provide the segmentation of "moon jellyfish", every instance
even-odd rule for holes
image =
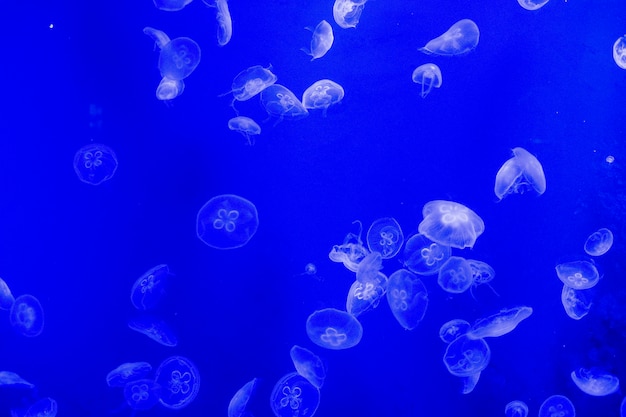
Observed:
[[[0,387],[5,386],[13,386],[27,389],[31,389],[35,388],[35,385],[25,380],[15,373],[10,371],[0,371]]]
[[[472,375],[485,369],[489,363],[490,359],[490,350],[488,344],[482,339],[470,339],[464,335],[452,341],[447,347],[443,357],[444,364],[452,375],[460,377],[467,377]]]
[[[322,110],[322,114],[325,118],[329,107],[338,103],[344,98],[344,90],[342,86],[331,80],[327,79],[323,79],[316,82],[306,89],[302,97],[302,104],[307,109],[317,109]]]
[[[605,396],[616,392],[619,388],[619,379],[615,376],[597,368],[586,369],[581,367],[576,370],[571,372],[571,377],[576,386],[585,393],[592,396]]]
[[[366,237],[366,239],[370,252],[379,252],[383,259],[389,259],[397,255],[401,248],[404,241],[404,236],[399,223],[393,218],[387,217],[377,219],[373,222],[368,231]]]
[[[620,407],[620,417],[626,417],[626,396],[622,401]]]
[[[80,181],[92,185],[98,185],[112,178],[116,171],[118,166],[118,162],[117,157],[114,151],[106,145],[94,143],[91,143],[79,149],[75,154],[73,163],[74,169]]]
[[[375,277],[371,277],[366,281],[362,281],[356,280],[351,286],[348,292],[346,303],[346,311],[355,317],[378,306],[382,298],[386,292],[388,279],[385,275],[379,272],[376,272]]]
[[[442,75],[439,67],[435,64],[431,63],[427,63],[419,66],[413,71],[412,78],[413,82],[421,85],[421,90],[420,97],[425,98],[429,94],[433,87],[438,89],[442,84]]]
[[[622,69],[626,69],[626,34],[616,40],[613,46],[613,57],[616,64]]]
[[[136,380],[145,378],[152,371],[152,366],[147,362],[131,362],[129,363],[124,363],[108,373],[106,377],[106,382],[109,387],[124,387],[129,382]]]
[[[320,399],[320,391],[305,378],[297,373],[293,372],[283,376],[275,385],[270,396],[270,405],[272,410],[276,417],[312,417],[315,413],[319,405]]]
[[[470,323],[465,320],[459,319],[454,319],[445,323],[441,326],[439,331],[439,335],[441,339],[444,343],[450,343],[459,337],[466,334],[469,330],[471,326]]]
[[[257,209],[249,200],[235,195],[227,194],[213,197],[199,210],[197,217],[197,236],[204,243],[210,247],[218,249],[231,249],[243,246],[253,237],[257,230],[259,223]]]
[[[561,300],[566,313],[571,319],[579,320],[589,313],[592,303],[585,290],[576,290],[564,284],[562,289]]]
[[[477,214],[467,207],[456,202],[440,200],[427,202],[424,206],[422,212],[424,218],[420,223],[418,227],[419,232],[436,243],[446,246],[462,249],[466,247],[472,248],[476,240],[484,232],[484,222]]]
[[[332,27],[326,20],[322,20],[314,29],[309,28],[305,28],[313,33],[311,41],[310,49],[302,48],[301,50],[312,57],[311,61],[322,57],[329,51],[333,44],[334,38]]]
[[[162,31],[146,26],[143,30],[144,34],[152,38],[160,49],[158,64],[159,69],[162,77],[166,77],[172,80],[181,80],[189,76],[199,64],[201,56],[201,52],[197,43],[191,39],[186,37],[180,37],[172,40]]]
[[[0,310],[10,310],[15,300],[15,298],[12,294],[9,287],[4,280],[0,277]]]
[[[290,351],[290,356],[298,374],[299,374],[305,378],[314,386],[319,389],[321,389],[326,377],[326,372],[325,367],[320,358],[315,354],[309,350],[294,344]]]
[[[515,400],[506,404],[505,409],[505,417],[528,417],[528,406],[523,401]]]
[[[341,27],[345,29],[348,28],[355,28],[359,22],[364,6],[367,0],[335,0],[333,7],[333,16],[336,23]]]
[[[545,5],[550,0],[518,0],[519,5],[523,8],[527,10],[535,10],[539,9]]]
[[[467,261],[472,271],[473,279],[472,285],[470,288],[470,292],[473,298],[476,299],[474,295],[473,289],[483,284],[490,288],[493,293],[497,296],[499,296],[497,293],[489,283],[491,281],[495,278],[495,273],[494,269],[485,262],[469,259]]]
[[[27,294],[17,297],[11,307],[9,315],[9,320],[14,329],[24,336],[31,337],[36,337],[42,333],[44,325],[44,316],[43,309],[38,299],[31,295]]]
[[[258,135],[261,133],[261,129],[259,125],[252,119],[248,117],[240,116],[232,118],[228,121],[228,125],[229,129],[241,133],[245,137],[249,145],[254,145],[254,140],[250,137]]]
[[[352,223],[359,225],[359,234],[348,233],[345,238],[343,244],[339,245],[334,245],[329,254],[330,261],[343,263],[346,268],[353,272],[358,272],[358,266],[363,259],[370,253],[367,248],[364,247],[361,237],[362,231],[362,223],[358,220]]]
[[[566,397],[562,395],[552,395],[545,400],[540,407],[538,417],[576,417],[575,409],[573,403]]]
[[[539,195],[543,194],[546,189],[546,181],[544,172],[541,164],[536,157],[521,147],[517,147],[513,149],[513,157],[506,161],[501,167],[496,175],[494,190],[495,194],[500,200],[510,194],[517,193],[522,194],[527,191],[533,190]]]
[[[467,377],[461,377],[463,384],[461,391],[462,394],[468,394],[472,392],[480,378],[481,372],[477,372]]]
[[[466,334],[469,339],[481,339],[487,337],[498,337],[511,332],[516,328],[519,323],[529,317],[533,311],[532,307],[522,306],[501,310],[499,313],[477,320]]]
[[[347,349],[355,346],[361,341],[363,329],[359,321],[352,315],[347,312],[331,308],[314,311],[308,318],[306,322],[306,331],[308,336],[313,343],[324,348],[336,350],[343,349]]]
[[[162,387],[157,383],[150,379],[140,379],[138,380],[134,380],[126,384],[124,388],[124,396],[129,406],[134,410],[148,410],[155,406],[159,401],[160,395],[161,397]]]
[[[148,310],[154,308],[158,303],[164,293],[164,289],[170,274],[167,264],[160,264],[147,271],[136,280],[131,289],[131,301],[134,307],[139,310]]]
[[[239,389],[231,399],[229,403],[228,410],[228,417],[243,417],[252,416],[246,410],[249,401],[256,388],[258,382],[258,378],[254,378]]]
[[[466,54],[473,50],[478,45],[480,32],[477,26],[471,19],[464,19],[457,22],[453,25],[443,34],[431,40],[423,47],[418,50],[424,53],[431,55],[449,56],[462,55]]]
[[[48,397],[38,400],[37,402],[30,406],[24,417],[56,417],[58,410],[57,402],[53,399]]]
[[[363,283],[376,281],[379,280],[379,272],[382,268],[382,257],[380,253],[376,252],[371,252],[364,257],[358,265],[356,273],[356,280]]]
[[[470,288],[473,282],[473,276],[471,268],[467,260],[461,257],[451,256],[443,265],[439,271],[437,282],[442,289],[450,293],[461,293]]]
[[[223,94],[221,96],[232,93],[235,101],[245,101],[255,96],[268,87],[277,81],[277,76],[271,72],[271,67],[265,68],[259,65],[256,65],[243,70],[234,77],[231,87],[231,91]]]
[[[147,316],[143,316],[128,321],[128,327],[133,330],[145,335],[151,339],[164,346],[173,347],[177,346],[178,340],[176,336],[167,324],[161,320]]]
[[[218,26],[217,31],[217,40],[219,46],[225,46],[230,40],[232,36],[232,21],[228,5],[227,0],[203,0],[206,5],[216,8],[217,10],[216,18]]]
[[[428,293],[426,288],[422,281],[413,273],[405,269],[401,269],[394,272],[389,278],[387,285],[387,300],[390,308],[395,318],[402,327],[407,330],[412,330],[422,321],[425,315],[428,304]]]
[[[557,265],[555,269],[560,280],[566,285],[574,289],[580,290],[592,288],[597,284],[600,278],[598,270],[591,262],[585,261],[576,261],[572,262],[568,262]]]
[[[172,100],[177,97],[181,95],[184,91],[185,84],[183,80],[173,80],[166,77],[163,77],[157,87],[156,92],[156,96],[158,100],[167,101]]]
[[[193,0],[153,0],[154,4],[156,8],[165,11],[177,11],[181,10]]]
[[[199,372],[195,365],[187,358],[182,356],[173,356],[164,360],[155,372],[155,380],[162,388],[162,394],[159,400],[162,405],[168,409],[179,410],[189,405],[196,397],[199,391],[200,385],[200,377]]]
[[[597,231],[591,234],[587,239],[584,245],[584,249],[586,253],[592,256],[600,256],[606,253],[612,247],[614,238],[612,232],[608,229],[602,228]]]
[[[451,256],[451,248],[434,242],[421,234],[415,234],[406,241],[403,253],[404,262],[404,266],[412,272],[422,275],[430,275],[437,274],[442,266]]]
[[[276,117],[277,119],[276,123],[278,123],[284,119],[295,120],[301,119],[308,116],[308,111],[296,96],[290,90],[283,86],[278,84],[274,84],[262,90],[260,97],[262,105],[270,117]]]

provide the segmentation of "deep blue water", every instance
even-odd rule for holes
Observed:
[[[217,47],[215,11],[196,0],[180,12],[161,12],[148,0],[125,3],[96,0],[85,2],[22,2],[8,6],[0,17],[3,38],[4,102],[0,116],[0,274],[15,295],[34,294],[45,309],[45,329],[39,337],[25,338],[10,328],[7,311],[0,311],[0,370],[14,371],[37,386],[37,395],[56,398],[61,416],[128,416],[121,390],[106,387],[105,375],[122,362],[146,360],[156,366],[169,355],[183,355],[196,362],[202,378],[200,393],[190,406],[177,412],[156,407],[138,415],[169,416],[225,415],[231,395],[252,377],[261,379],[250,409],[257,416],[272,416],[268,398],[275,381],[293,369],[288,351],[294,343],[309,348],[324,360],[329,370],[316,416],[502,416],[505,404],[514,399],[525,400],[534,416],[545,398],[555,393],[569,396],[581,416],[617,416],[623,393],[594,398],[579,391],[568,375],[577,367],[600,366],[626,380],[626,308],[624,138],[626,74],[611,58],[612,43],[626,31],[626,7],[621,0],[553,0],[536,12],[524,11],[515,1],[368,1],[356,29],[340,29],[332,19],[332,1],[232,0],[233,36],[228,46]],[[500,297],[482,286],[471,294],[447,295],[433,277],[422,278],[430,293],[425,320],[412,332],[400,328],[384,300],[378,308],[359,317],[365,331],[359,346],[341,352],[314,346],[305,333],[305,319],[319,307],[343,308],[354,274],[327,258],[332,245],[340,244],[358,218],[366,227],[379,217],[395,217],[407,236],[416,233],[424,203],[438,198],[466,204],[484,219],[485,231],[473,247],[454,254],[487,262],[497,271],[492,285]],[[279,81],[298,96],[313,82],[326,77],[340,83],[347,93],[341,104],[298,121],[265,122],[253,147],[226,126],[233,113],[227,93],[235,75],[251,65],[271,66]],[[511,333],[488,341],[493,355],[473,393],[462,396],[460,379],[450,375],[441,361],[445,346],[438,337],[440,324],[455,317],[472,321],[516,304],[533,306],[534,314]],[[196,212],[208,199],[219,194],[239,194],[257,205],[260,224],[257,234],[242,248],[224,251],[208,248],[195,235]],[[562,286],[553,269],[563,259],[582,257],[586,237],[602,226],[614,231],[615,246],[596,261],[604,277],[594,289],[591,313],[578,322],[568,318],[559,300]],[[160,78],[153,42],[141,32],[146,25],[196,40],[202,49],[202,62],[187,80],[185,92],[166,106],[153,95]],[[127,328],[127,321],[136,314],[129,300],[131,286],[143,272],[164,262],[174,274],[157,314],[174,328],[180,345],[167,348]],[[493,192],[495,173],[517,145],[539,158],[548,180],[545,195],[511,195],[499,203]],[[91,141],[104,143],[116,151],[120,165],[113,179],[95,187],[79,181],[72,166],[75,151]],[[463,57],[424,56],[417,49],[462,18],[474,19],[481,31],[479,47]],[[309,44],[311,33],[303,29],[324,19],[332,23],[336,41],[326,56],[314,62],[298,49]],[[423,100],[410,76],[415,67],[431,61],[441,67],[444,84]],[[261,122],[267,117],[257,98],[237,105],[241,112]],[[17,395],[0,391],[0,415],[8,415]],[[298,275],[313,261],[322,280]],[[385,260],[383,272],[389,275],[402,265],[395,259]]]

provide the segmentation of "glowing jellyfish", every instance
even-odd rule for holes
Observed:
[[[0,277],[0,310],[10,310],[15,300],[15,298],[12,294],[9,287],[4,280]]]
[[[315,413],[319,405],[320,399],[320,391],[305,378],[297,373],[293,372],[283,376],[275,385],[270,396],[270,405],[273,412],[276,417],[312,417]]]
[[[246,411],[248,403],[254,392],[258,383],[258,379],[254,378],[239,389],[231,399],[229,403],[228,410],[228,417],[251,417],[251,414]]]
[[[346,268],[353,272],[357,272],[359,263],[370,253],[367,248],[364,247],[361,237],[362,231],[362,223],[358,220],[352,223],[359,225],[359,234],[348,233],[345,238],[343,244],[339,245],[334,245],[329,254],[329,258],[334,262],[342,262]]]
[[[155,406],[159,401],[160,396],[161,398],[162,389],[161,385],[150,379],[140,379],[131,381],[124,386],[124,396],[129,406],[134,410],[148,410]]]
[[[556,272],[560,280],[566,285],[574,289],[580,290],[592,288],[598,283],[600,278],[599,273],[595,265],[587,261],[574,261],[560,264],[556,266]]]
[[[576,290],[564,284],[562,289],[561,300],[566,313],[571,319],[579,320],[589,313],[592,303],[585,290]]]
[[[469,264],[472,271],[473,279],[472,285],[470,288],[470,292],[473,298],[476,299],[474,295],[473,289],[481,285],[485,285],[490,288],[495,295],[498,296],[497,292],[493,288],[489,283],[491,281],[495,278],[495,273],[494,269],[485,262],[469,259],[467,259],[468,264]]]
[[[302,48],[302,51],[311,56],[311,61],[323,57],[330,49],[334,41],[334,37],[332,27],[326,20],[322,20],[314,29],[309,28],[305,28],[313,33],[311,41],[310,49]]]
[[[57,403],[53,398],[47,397],[39,400],[30,406],[24,417],[54,417],[57,415],[58,409]]]
[[[413,82],[421,85],[421,90],[420,97],[425,98],[429,94],[433,87],[438,89],[442,84],[442,75],[439,67],[432,63],[428,63],[419,66],[413,71],[412,78]]]
[[[333,7],[333,16],[336,23],[343,28],[355,28],[359,22],[364,6],[367,0],[335,0]]]
[[[380,272],[376,272],[376,278],[369,277],[371,278],[369,280],[364,282],[356,280],[350,287],[346,301],[346,311],[355,317],[378,306],[382,298],[386,292],[388,278]]]
[[[185,84],[183,80],[173,80],[166,77],[163,77],[157,87],[156,92],[156,96],[158,100],[167,101],[172,100],[177,97],[181,95],[184,91]]]
[[[466,334],[469,339],[481,339],[487,337],[498,337],[511,332],[516,328],[519,323],[529,317],[533,311],[532,307],[522,306],[504,309],[493,315],[477,320]]]
[[[527,10],[536,10],[544,6],[550,0],[518,0],[519,5],[523,8]]]
[[[576,417],[575,409],[573,403],[566,397],[562,395],[552,395],[545,400],[540,407],[538,417]]]
[[[506,161],[499,170],[496,175],[494,191],[499,200],[510,194],[517,193],[522,194],[527,191],[532,190],[539,195],[544,193],[546,189],[546,181],[544,172],[541,164],[534,155],[522,148],[518,147],[513,149],[513,157]]]
[[[461,293],[470,288],[473,282],[473,276],[471,268],[467,260],[461,257],[451,256],[442,266],[438,274],[438,285],[445,291],[451,293]]]
[[[290,356],[298,374],[299,374],[305,378],[314,386],[319,389],[321,389],[326,377],[326,370],[324,364],[318,356],[309,350],[294,344],[290,351]]]
[[[608,229],[602,228],[597,231],[591,234],[587,239],[584,245],[584,249],[586,253],[592,256],[600,256],[606,253],[612,247],[614,238],[612,232]]]
[[[464,335],[455,339],[448,345],[444,354],[443,360],[448,370],[452,375],[460,377],[466,377],[474,375],[475,373],[480,372],[486,368],[490,360],[490,349],[486,342],[482,339],[470,339]]]
[[[352,315],[345,311],[338,310],[333,308],[328,308],[313,312],[308,318],[306,322],[306,327],[307,335],[313,343],[324,348],[336,350],[343,349],[347,349],[355,346],[361,341],[363,329],[359,321]]]
[[[177,11],[181,10],[193,0],[153,0],[155,7],[158,9],[166,11]]]
[[[10,371],[0,371],[0,387],[5,386],[12,386],[20,388],[31,389],[36,387],[31,383],[25,380],[15,373]]]
[[[218,25],[217,30],[217,40],[219,46],[225,46],[230,40],[232,36],[232,21],[228,5],[227,0],[203,0],[209,7],[213,7],[217,9],[216,20]]]
[[[605,161],[609,164],[613,164],[611,163],[615,162],[615,157],[612,155],[608,155],[605,159]]]
[[[131,289],[131,301],[134,307],[139,310],[146,310],[154,308],[160,300],[164,292],[167,281],[171,274],[166,264],[160,264],[147,271],[136,280]]]
[[[620,407],[620,417],[626,417],[626,396],[622,401]]]
[[[249,200],[235,195],[228,194],[212,197],[199,211],[197,217],[197,236],[204,244],[217,249],[231,249],[243,246],[253,237],[257,230],[259,223],[257,209]]]
[[[237,74],[233,80],[230,91],[221,95],[233,93],[233,101],[245,101],[255,96],[268,87],[277,81],[277,76],[271,72],[271,67],[265,68],[259,65],[255,65],[246,69]]]
[[[616,40],[613,46],[613,57],[616,64],[622,69],[626,69],[626,34]]]
[[[318,81],[317,81],[305,90],[302,97],[302,104],[307,109],[316,109],[321,110],[324,117],[326,116],[329,107],[338,103],[344,98],[344,90],[342,86],[331,80],[327,79],[323,79]]]
[[[528,406],[523,401],[515,400],[506,404],[505,409],[505,417],[528,417]]]
[[[434,242],[442,245],[462,249],[466,247],[472,248],[476,240],[484,232],[484,222],[477,214],[467,207],[461,204],[455,202],[440,200],[435,200],[425,204],[422,213],[424,218],[418,227],[418,231]]]
[[[173,347],[177,346],[178,340],[176,336],[169,326],[164,321],[148,316],[142,316],[128,321],[128,327],[133,330],[145,335],[151,339],[164,346]]]
[[[404,241],[404,236],[401,228],[398,222],[394,218],[388,217],[380,218],[374,221],[367,232],[366,239],[370,252],[376,252],[380,253],[383,259],[389,259],[397,255],[401,248]]]
[[[380,253],[376,252],[372,252],[367,254],[358,265],[356,273],[356,280],[363,283],[376,281],[379,280],[379,272],[382,268],[382,257]]]
[[[430,275],[437,274],[442,266],[451,256],[451,248],[434,242],[421,234],[415,234],[406,241],[403,253],[404,262],[404,266],[412,272],[422,275]]]
[[[586,369],[581,367],[576,370],[571,372],[571,377],[576,386],[585,393],[592,396],[605,396],[617,392],[619,388],[619,379],[615,376],[597,368]]]
[[[425,315],[428,304],[428,292],[422,281],[413,273],[405,269],[401,269],[394,272],[389,278],[387,285],[387,301],[394,316],[400,325],[407,330],[412,330],[422,321]]]
[[[112,178],[116,171],[118,166],[117,156],[113,150],[107,146],[102,144],[92,143],[82,147],[76,152],[73,163],[74,169],[79,179],[83,182],[92,185],[98,185]]]
[[[199,372],[195,365],[188,358],[181,356],[173,356],[164,360],[155,372],[155,381],[162,386],[162,394],[159,400],[164,407],[175,410],[181,409],[189,405],[196,397],[199,391],[200,385],[200,377]]]
[[[439,331],[439,335],[441,339],[444,343],[450,343],[459,337],[466,334],[469,330],[471,326],[470,323],[465,320],[459,319],[454,319],[445,323],[441,326]]]
[[[152,371],[152,366],[147,362],[130,362],[128,363],[124,363],[108,373],[106,377],[106,382],[109,387],[124,387],[127,383],[135,380],[144,379]]]
[[[44,315],[42,307],[38,299],[31,295],[27,294],[16,298],[10,309],[9,320],[14,329],[24,336],[33,337],[40,335],[43,330],[44,324]]]
[[[160,50],[158,66],[162,77],[166,77],[172,80],[181,80],[189,76],[199,64],[201,56],[201,52],[197,43],[191,39],[186,37],[180,37],[172,40],[162,31],[147,26],[143,31],[146,35],[153,39]]]
[[[236,117],[232,118],[228,121],[228,125],[229,129],[238,132],[243,135],[246,139],[249,145],[253,145],[255,140],[251,137],[261,134],[261,130],[260,126],[252,119],[248,117],[240,116]]]
[[[283,86],[278,84],[274,84],[262,90],[260,96],[262,105],[270,117],[276,117],[277,119],[276,124],[284,119],[292,120],[296,120],[304,118],[308,116],[308,111],[296,96],[290,90]]]
[[[462,55],[466,54],[473,50],[478,45],[480,32],[477,26],[471,19],[464,19],[457,22],[453,25],[444,33],[438,37],[431,40],[423,47],[418,50],[422,52],[431,55],[449,56]]]

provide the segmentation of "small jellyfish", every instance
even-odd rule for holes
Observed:
[[[56,417],[58,410],[57,402],[53,399],[48,397],[38,400],[37,402],[30,406],[24,417]]]
[[[459,319],[454,319],[447,322],[442,325],[439,331],[439,335],[441,339],[444,343],[450,343],[459,337],[466,334],[469,330],[471,326],[470,323],[465,320]]]
[[[320,282],[324,280],[324,278],[318,274],[317,266],[313,263],[307,263],[304,268],[304,271],[300,273],[295,275],[295,277],[311,277],[315,279]]]
[[[31,295],[25,294],[16,298],[11,308],[9,316],[10,322],[14,329],[23,335],[29,337],[34,337],[39,335],[42,333],[44,325],[44,316],[43,309],[38,299]]]
[[[306,322],[306,331],[308,336],[313,343],[324,348],[336,350],[343,349],[347,349],[357,345],[361,341],[363,329],[359,321],[352,315],[347,312],[331,308],[314,311],[308,318]]]
[[[418,50],[424,53],[431,55],[449,56],[464,55],[475,49],[479,41],[479,30],[475,22],[469,19],[464,19],[457,22],[453,25],[444,33],[438,37],[431,40],[423,47]]]
[[[461,257],[451,256],[442,266],[438,274],[438,278],[437,282],[442,289],[450,293],[461,293],[470,288],[473,282],[473,276],[471,268],[467,260]]]
[[[612,155],[608,155],[605,159],[605,161],[609,164],[611,164],[615,162],[615,157]]]
[[[169,101],[179,96],[183,93],[185,85],[183,80],[173,80],[166,77],[163,77],[157,87],[156,92],[156,96],[158,100],[165,101]]]
[[[318,356],[309,350],[294,344],[290,351],[290,356],[297,372],[317,388],[321,390],[326,377],[326,370],[324,364]]]
[[[385,275],[377,271],[375,277],[370,277],[368,281],[364,282],[357,280],[350,287],[346,301],[346,311],[355,317],[378,306],[382,298],[386,292],[388,279]]]
[[[513,157],[506,161],[499,170],[496,175],[494,190],[495,194],[500,200],[510,194],[516,193],[521,194],[527,191],[531,190],[535,191],[538,195],[542,195],[546,189],[546,181],[544,172],[541,164],[536,157],[521,147],[513,148]]]
[[[311,41],[310,49],[302,48],[301,50],[312,57],[311,61],[322,57],[329,51],[333,44],[334,38],[332,27],[326,20],[322,20],[314,29],[308,28],[310,27],[305,28],[313,33]]]
[[[160,10],[167,11],[177,11],[181,10],[193,0],[153,0],[155,7]]]
[[[490,349],[487,343],[482,339],[470,339],[464,335],[455,339],[448,345],[444,354],[443,360],[448,370],[452,375],[460,377],[467,377],[472,375],[485,369],[489,363],[490,359]]]
[[[353,233],[348,233],[345,238],[343,244],[339,245],[334,245],[329,254],[329,258],[334,262],[342,262],[346,268],[353,272],[358,272],[358,266],[366,256],[370,253],[367,248],[364,247],[361,237],[362,233],[362,223],[358,220],[352,223],[359,225],[359,231],[358,235]]]
[[[259,223],[257,209],[248,199],[235,195],[228,194],[212,197],[199,211],[197,217],[197,236],[204,244],[217,249],[231,249],[243,246],[253,237],[257,230]]]
[[[4,280],[0,277],[0,310],[10,310],[15,300],[15,298],[12,294],[9,287]]]
[[[338,103],[344,98],[344,90],[342,86],[331,80],[323,79],[316,82],[306,89],[302,97],[302,104],[307,109],[318,109],[322,110],[322,114],[325,118],[329,107]]]
[[[470,288],[470,292],[473,298],[476,300],[476,298],[474,295],[473,289],[481,285],[486,285],[496,296],[500,296],[498,294],[489,283],[491,281],[495,278],[495,273],[494,269],[485,262],[469,259],[467,261],[470,266],[473,276],[473,280],[472,285]]]
[[[516,400],[510,401],[505,407],[505,417],[528,417],[528,406],[522,401]]]
[[[540,407],[538,417],[576,417],[575,409],[573,403],[566,397],[562,395],[552,395],[545,400]]]
[[[589,313],[592,303],[585,290],[576,290],[564,284],[562,289],[561,300],[566,313],[571,319],[579,320]]]
[[[217,30],[217,40],[219,46],[224,46],[229,43],[232,36],[232,21],[228,5],[227,0],[203,0],[206,5],[217,9],[216,20],[218,25]]]
[[[477,320],[466,334],[469,339],[481,339],[487,337],[498,337],[511,332],[516,328],[519,323],[529,317],[533,311],[532,307],[522,306],[506,309],[504,309],[493,315]]]
[[[616,40],[613,46],[613,57],[616,64],[622,69],[626,69],[626,34]]]
[[[403,253],[404,262],[404,266],[412,272],[422,275],[432,275],[437,274],[442,266],[451,256],[451,248],[434,242],[421,234],[415,234],[406,241]]]
[[[387,300],[390,308],[394,316],[400,325],[407,330],[412,330],[422,321],[425,315],[428,304],[428,293],[426,288],[422,281],[413,273],[405,269],[401,269],[394,272],[389,278],[387,285]]]
[[[397,255],[401,248],[404,241],[404,236],[401,228],[398,222],[394,218],[388,217],[380,218],[374,221],[367,232],[366,239],[370,252],[379,252],[383,259],[389,259]]]
[[[588,289],[593,287],[598,283],[600,278],[598,270],[593,263],[586,261],[574,261],[560,264],[555,267],[559,279],[566,285],[574,289],[579,290]]]
[[[364,6],[367,0],[335,0],[333,7],[333,16],[336,23],[341,27],[345,29],[348,28],[355,28],[359,22]]]
[[[295,120],[301,119],[308,116],[308,111],[296,96],[287,88],[279,84],[274,84],[261,91],[260,97],[262,105],[270,117],[277,117],[276,124],[284,119]]]
[[[431,63],[427,63],[419,66],[413,71],[412,78],[413,82],[421,85],[421,90],[420,97],[425,98],[429,94],[433,87],[438,89],[442,84],[442,75],[439,67],[435,64]]]
[[[128,363],[124,363],[108,373],[106,377],[106,382],[109,387],[124,387],[129,382],[136,380],[145,378],[152,371],[152,366],[147,362],[130,362]]]
[[[128,382],[124,387],[124,396],[129,406],[134,410],[149,410],[157,404],[161,395],[162,389],[161,385],[150,379],[139,379]]]
[[[145,335],[155,341],[164,346],[173,347],[177,346],[178,340],[176,336],[170,328],[164,321],[148,316],[144,316],[129,320],[127,324],[129,328]]]
[[[92,143],[81,147],[75,154],[73,163],[74,169],[80,181],[92,185],[98,185],[112,178],[118,167],[118,161],[115,152],[107,146],[102,144]]]
[[[158,303],[164,293],[164,289],[170,274],[169,267],[165,264],[160,264],[147,271],[136,280],[131,289],[131,302],[136,309],[144,311],[154,308]]]
[[[189,405],[196,397],[199,391],[200,385],[200,377],[198,369],[188,358],[181,356],[173,356],[164,360],[157,369],[155,373],[155,380],[162,388],[162,392],[159,401],[165,407],[174,410],[179,410]]]
[[[614,238],[612,232],[608,229],[602,228],[597,231],[591,234],[587,239],[584,245],[584,249],[586,253],[592,256],[600,256],[606,253],[612,247]]]
[[[539,9],[545,5],[550,0],[518,0],[519,5],[523,8],[527,10],[535,10]]]
[[[320,391],[304,377],[295,372],[285,375],[277,381],[270,396],[270,405],[272,410],[276,417],[312,417],[315,413],[319,405],[320,399]]]
[[[585,369],[581,367],[576,370],[571,372],[571,377],[576,386],[585,393],[592,396],[605,396],[616,392],[619,388],[619,378],[598,368]]]
[[[238,132],[243,135],[246,139],[249,145],[253,145],[255,140],[251,137],[261,134],[261,130],[260,126],[252,119],[248,117],[242,116],[238,116],[233,118],[228,121],[228,125],[229,129]]]
[[[424,206],[422,212],[424,218],[418,226],[418,231],[436,243],[446,246],[462,249],[466,247],[472,248],[476,240],[484,232],[484,222],[477,214],[467,207],[461,204],[454,202],[441,200],[429,201]]]
[[[147,26],[143,31],[146,35],[152,38],[160,49],[158,64],[159,69],[162,77],[166,77],[172,80],[181,80],[189,76],[196,68],[200,62],[201,54],[200,48],[196,42],[189,38],[185,37],[176,38],[171,40],[164,32]]]
[[[252,416],[246,411],[248,403],[256,388],[258,382],[258,378],[254,378],[239,389],[231,399],[229,403],[227,415],[230,417],[245,417]]]

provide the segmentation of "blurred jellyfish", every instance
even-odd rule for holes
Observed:
[[[535,10],[539,9],[545,5],[550,0],[517,0],[520,5],[520,6],[527,10]]]
[[[544,172],[541,164],[536,157],[521,147],[513,148],[513,157],[506,161],[501,167],[496,175],[494,190],[497,197],[501,200],[510,194],[517,193],[522,194],[529,190],[534,190],[538,195],[542,195],[546,189],[546,181]]]
[[[616,392],[619,388],[619,379],[615,376],[597,368],[586,369],[581,367],[571,372],[571,378],[578,388],[585,393],[592,396],[605,396]]]
[[[613,57],[616,64],[622,69],[626,69],[626,34],[616,40],[613,46]]]
[[[469,19],[464,19],[457,22],[453,25],[444,33],[438,37],[431,40],[423,47],[418,50],[422,52],[431,55],[452,56],[466,54],[475,49],[479,41],[479,30],[475,22]]]
[[[330,49],[334,41],[334,37],[332,27],[326,20],[322,20],[314,29],[308,28],[310,27],[305,28],[313,33],[311,41],[310,49],[302,48],[301,50],[312,57],[310,61],[323,57]]]
[[[600,256],[606,253],[612,247],[614,238],[613,239],[613,234],[608,228],[602,228],[597,231],[591,234],[587,239],[584,245],[584,249],[586,253],[592,256]]]
[[[528,406],[523,401],[515,400],[506,404],[505,409],[505,417],[528,417]]]

